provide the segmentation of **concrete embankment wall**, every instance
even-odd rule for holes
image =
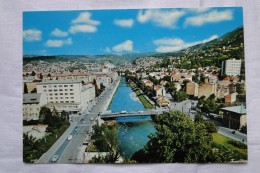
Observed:
[[[119,79],[116,84],[116,85],[113,89],[110,95],[107,99],[107,100],[104,106],[102,111],[106,111],[109,105],[112,100],[114,95],[117,90],[118,87],[120,83],[120,78],[122,77],[119,77]]]

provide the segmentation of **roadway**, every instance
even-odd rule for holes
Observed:
[[[74,129],[74,131],[70,134],[74,136],[72,138],[69,142],[68,140],[64,141],[64,147],[63,145],[57,150],[58,151],[52,155],[56,155],[55,154],[60,155],[58,162],[59,163],[82,163],[82,159],[81,161],[77,156],[78,153],[82,146],[84,141],[86,138],[90,138],[89,134],[92,132],[92,127],[97,121],[97,114],[98,114],[104,110],[104,105],[108,105],[110,101],[113,89],[116,90],[116,86],[119,81],[117,80],[109,87],[103,92],[101,94],[98,98],[97,96],[96,102],[93,106],[89,111],[90,113],[87,112],[83,113],[82,118]],[[75,129],[75,128],[79,129],[76,132]]]

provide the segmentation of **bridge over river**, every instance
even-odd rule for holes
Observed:
[[[99,114],[101,119],[106,120],[110,120],[115,119],[119,117],[123,117],[138,116],[142,116],[155,115],[162,114],[164,112],[169,112],[169,110],[165,109],[163,110],[152,110],[144,111],[132,112],[120,111],[122,112],[109,113]]]

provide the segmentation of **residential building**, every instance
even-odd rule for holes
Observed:
[[[40,109],[41,107],[47,104],[47,98],[45,93],[33,93],[29,94],[23,94],[23,120],[28,120],[26,121],[33,120],[37,120],[39,119],[39,115]]]
[[[154,85],[155,97],[157,98],[161,96],[165,96],[166,95],[166,91],[165,88],[159,85],[155,86]]]
[[[216,96],[217,90],[217,84],[212,83],[210,84],[203,84],[199,86],[199,90],[198,95],[199,99],[201,96],[205,96],[207,99],[210,95],[215,94]]]
[[[164,96],[159,96],[157,100],[156,99],[157,104],[161,107],[168,107],[170,103],[170,101]]]
[[[186,94],[191,96],[198,97],[198,93],[199,85],[197,83],[193,82],[190,82],[186,84]]]
[[[239,129],[247,124],[246,108],[242,105],[241,106],[237,106],[227,107],[222,108],[221,110],[223,113],[223,122],[226,127],[234,129]]]
[[[228,59],[230,60],[223,61],[222,64],[222,70],[221,74],[224,75],[235,76],[240,75],[241,69],[241,59],[237,60],[235,59]]]
[[[79,113],[87,108],[89,102],[93,100],[95,97],[95,86],[90,83],[84,85],[81,80],[52,80],[48,81],[45,81],[38,84],[37,85],[37,93],[45,93],[47,96],[47,106],[52,109],[55,107],[55,109],[60,113],[63,109],[64,110],[70,113]]]

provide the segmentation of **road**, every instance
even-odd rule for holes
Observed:
[[[247,135],[234,130],[232,129],[227,128],[223,127],[220,127],[219,125],[218,129],[218,133],[222,134],[223,135],[228,137],[237,141],[243,142],[243,143],[247,144]],[[233,132],[235,131],[235,133]]]
[[[58,154],[56,155],[60,155],[60,157],[58,161],[58,163],[81,163],[82,161],[78,159],[77,160],[77,155],[79,151],[79,150],[83,143],[85,139],[90,137],[88,133],[92,132],[92,127],[97,121],[97,114],[103,111],[104,109],[104,105],[108,105],[112,97],[111,94],[113,94],[116,89],[117,82],[120,82],[117,80],[109,87],[97,98],[97,102],[93,106],[91,109],[89,114],[85,112],[82,116],[82,118],[76,127],[78,130],[71,133],[71,135],[73,135],[72,139],[69,141],[68,140],[64,141],[64,143],[53,155]]]

